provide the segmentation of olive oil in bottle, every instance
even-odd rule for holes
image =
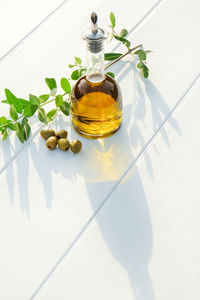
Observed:
[[[75,130],[84,136],[90,138],[106,137],[112,134],[119,129],[122,119],[122,100],[120,88],[113,78],[104,74],[104,56],[103,45],[105,37],[105,32],[97,26],[97,17],[96,13],[92,13],[91,17],[92,23],[92,28],[83,34],[83,38],[87,41],[88,54],[87,73],[86,75],[81,77],[77,82],[74,87],[71,94],[71,103],[72,101],[71,109],[72,123]]]

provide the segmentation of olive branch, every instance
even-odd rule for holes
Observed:
[[[57,81],[53,78],[45,78],[45,81],[49,89],[49,93],[38,96],[30,94],[28,100],[16,97],[9,89],[5,89],[5,93],[6,99],[0,102],[10,105],[9,110],[10,118],[3,116],[0,117],[0,128],[1,138],[3,141],[7,139],[10,132],[14,131],[22,144],[29,139],[31,128],[28,119],[37,113],[39,121],[46,124],[54,120],[58,112],[61,111],[64,115],[69,116],[70,114],[71,101],[70,99],[72,86],[70,80],[74,81],[77,80],[86,73],[86,66],[82,66],[82,61],[80,57],[74,57],[74,64],[69,64],[68,68],[76,68],[71,74],[69,81],[66,77],[61,78],[60,83],[61,87],[64,92],[63,94],[57,94]],[[131,46],[131,42],[127,39],[128,33],[127,29],[122,29],[118,35],[115,28],[116,26],[116,19],[112,11],[110,14],[110,31],[107,37],[107,43],[114,39],[120,42],[125,46],[127,50],[124,54],[120,53],[105,53],[104,57],[109,63],[105,66],[105,70],[127,55],[132,55],[137,61],[138,59],[137,67],[144,78],[147,78],[149,74],[149,70],[146,62],[147,54],[152,51],[142,49],[142,44],[132,47]],[[44,106],[53,102],[56,107],[47,112],[45,111]],[[110,72],[105,73],[114,78],[114,73]]]

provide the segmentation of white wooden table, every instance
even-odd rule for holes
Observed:
[[[24,146],[12,134],[9,141],[0,142],[0,300],[42,299],[47,300],[196,300],[200,300],[200,185],[199,181],[200,159],[200,33],[200,0],[123,0],[81,0],[33,0],[1,0],[0,5],[0,98],[4,100],[4,88],[10,88],[18,97],[26,97],[30,92],[37,95],[47,92],[44,77],[54,77],[58,80],[66,75],[68,63],[73,63],[73,56],[85,56],[85,46],[80,37],[82,30],[88,27],[90,14],[94,9],[99,17],[99,25],[107,25],[110,11],[115,13],[120,28],[125,26],[130,32],[129,37],[135,46],[142,41],[144,48],[155,50],[148,58],[150,73],[149,80],[142,79],[135,67],[135,63],[125,59],[112,68],[122,89],[124,108],[123,125],[115,135],[106,139],[88,140],[79,137],[71,127],[69,118],[60,117],[50,126],[56,128],[67,127],[71,138],[79,138],[83,144],[83,151],[78,155],[48,151],[38,134],[43,125],[32,118],[32,136]],[[124,51],[117,42],[106,47],[108,51]],[[0,103],[0,115],[8,114],[8,106]]]

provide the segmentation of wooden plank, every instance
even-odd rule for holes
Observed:
[[[200,164],[199,154],[200,150],[199,135],[199,128],[200,124],[199,113],[200,105],[199,100],[200,86],[170,118],[163,128],[166,132],[166,138],[162,138],[162,132],[157,136],[144,154],[137,162],[137,167],[132,168],[88,228],[39,293],[34,299],[51,300],[56,298],[97,300],[104,299],[122,299],[133,300],[139,299],[152,300],[159,299],[166,300],[170,299],[195,300],[200,298],[199,278],[200,274],[200,242],[199,238],[200,226],[199,212],[200,208],[199,174]],[[182,136],[178,136],[170,124],[175,119],[178,125]],[[146,162],[147,156],[152,166],[150,171]],[[171,148],[167,146],[166,139],[170,142]]]

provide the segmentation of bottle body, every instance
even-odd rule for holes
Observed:
[[[72,123],[75,130],[84,136],[90,138],[96,138],[109,136],[119,129],[122,119],[122,100],[120,88],[114,79],[107,75],[105,75],[103,80],[99,81],[95,79],[98,78],[98,74],[93,73],[94,77],[94,81],[93,79],[88,80],[87,76],[83,76],[78,80],[73,89],[71,95],[71,109]]]
[[[120,88],[112,77],[104,74],[104,51],[103,46],[106,36],[104,30],[98,27],[97,22],[97,16],[94,11],[91,15],[91,28],[84,33],[82,37],[87,43],[87,74],[79,79],[72,90],[71,97],[71,111],[72,123],[75,130],[84,136],[90,138],[106,137],[112,134],[120,127],[122,119],[122,100]]]

